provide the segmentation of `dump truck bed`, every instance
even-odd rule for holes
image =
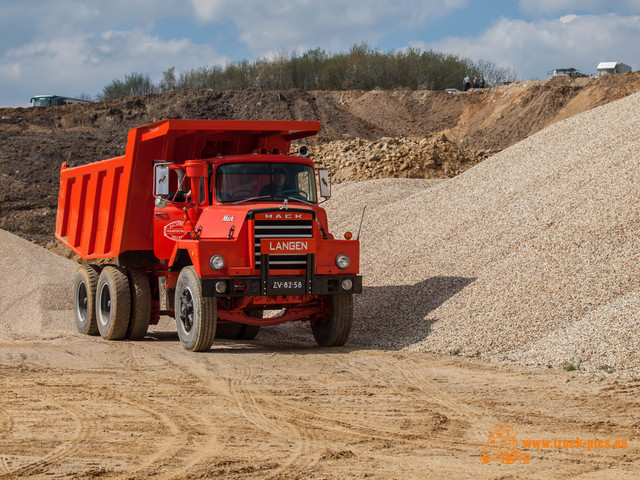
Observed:
[[[288,153],[291,141],[317,134],[320,122],[310,121],[167,120],[129,130],[125,155],[73,168],[62,164],[55,237],[84,259],[117,257],[124,252],[153,251],[153,163],[161,161],[181,165],[187,160],[213,158],[219,156],[258,153]]]

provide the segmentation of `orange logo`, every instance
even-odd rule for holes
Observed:
[[[530,460],[530,455],[519,451],[516,436],[517,430],[508,424],[501,423],[490,429],[488,439],[483,448],[480,455],[480,459],[482,463],[487,464],[493,461],[498,461],[504,464],[513,464],[516,460],[523,464],[529,464]]]

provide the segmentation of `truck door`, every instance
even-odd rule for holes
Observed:
[[[176,168],[168,163],[155,164],[154,181],[154,196],[156,200],[154,211],[154,255],[160,259],[169,259],[173,251],[175,244],[184,234],[184,214],[182,208],[186,199],[186,186],[184,170]]]
[[[184,236],[184,213],[177,203],[170,203],[163,208],[154,207],[154,254],[159,259],[169,259],[173,251],[176,242]]]

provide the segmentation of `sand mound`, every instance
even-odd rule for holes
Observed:
[[[640,244],[640,197],[637,189],[640,172],[639,116],[640,95],[635,95],[560,122],[504,151],[459,176],[422,191],[393,192],[397,200],[368,210],[362,233],[362,272],[368,289],[357,301],[357,323],[353,340],[357,343],[472,355],[543,365],[575,364],[594,370],[606,364],[625,372],[640,372],[640,354],[637,345]],[[373,196],[386,197],[390,194],[370,181],[351,191],[339,214],[343,218],[358,218],[363,205]]]
[[[76,270],[77,264],[59,256],[1,229],[0,231],[0,272],[0,341],[31,339],[45,340],[65,335],[74,331],[71,292]]]

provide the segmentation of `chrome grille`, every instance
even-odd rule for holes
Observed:
[[[254,225],[255,231],[255,268],[260,270],[262,266],[261,255],[261,239],[266,238],[313,238],[313,227],[312,220],[283,220],[279,221],[267,220],[256,220]],[[307,257],[305,254],[301,255],[272,255],[269,255],[269,270],[307,269]]]

